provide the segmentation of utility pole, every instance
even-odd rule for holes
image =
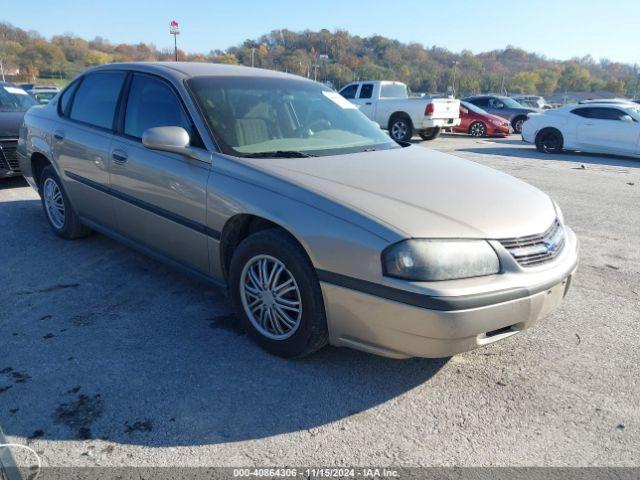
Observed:
[[[255,47],[252,47],[251,50],[251,67],[254,67],[255,65],[254,56],[255,58]]]
[[[2,76],[2,80],[3,82],[5,81],[5,77],[3,65],[2,60],[0,60],[0,72]]]
[[[177,37],[180,33],[179,23],[175,19],[170,22],[170,34],[174,36],[174,52],[175,60],[177,63],[178,59],[177,38]]]
[[[457,66],[459,62],[454,60],[453,63],[453,72],[452,89],[452,93],[453,97],[456,97],[456,74]]]

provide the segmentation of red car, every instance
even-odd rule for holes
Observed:
[[[482,137],[486,136],[501,137],[508,136],[511,132],[511,126],[509,121],[501,117],[490,114],[482,109],[468,102],[461,101],[460,112],[461,123],[452,130],[457,133],[465,133],[475,137]]]

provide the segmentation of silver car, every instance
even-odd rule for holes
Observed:
[[[578,242],[557,205],[543,192],[503,173],[457,157],[405,144],[395,143],[345,99],[325,86],[296,76],[246,67],[191,63],[110,64],[88,70],[45,107],[32,108],[26,115],[19,142],[20,162],[26,179],[40,194],[46,217],[55,234],[73,240],[96,230],[227,289],[239,321],[259,344],[274,354],[290,357],[306,355],[329,343],[396,358],[449,356],[512,336],[536,323],[562,303],[577,265]]]

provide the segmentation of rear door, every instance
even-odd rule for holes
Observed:
[[[110,147],[113,135],[117,107],[126,76],[124,71],[101,71],[86,75],[70,86],[63,94],[58,104],[59,122],[53,133],[52,144],[53,153],[61,173],[66,179],[65,184],[73,204],[79,215],[112,229],[116,225],[112,202],[109,195],[111,162]]]
[[[200,137],[177,92],[170,83],[159,77],[143,73],[134,73],[129,80],[128,94],[122,101],[122,113],[117,132],[111,145],[111,152],[113,165],[111,181],[118,228],[124,235],[165,256],[202,273],[209,273],[206,220],[206,186],[210,171],[210,164],[173,153],[150,150],[143,146],[141,139],[144,132],[149,128],[163,126],[180,126],[189,132],[192,146],[204,148]]]

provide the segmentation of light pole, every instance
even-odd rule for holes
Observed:
[[[180,30],[178,21],[174,19],[170,23],[170,34],[174,36],[174,52],[175,60],[177,63],[178,59],[177,38],[178,37],[176,36],[180,34]]]
[[[255,65],[254,59],[255,55],[255,47],[252,47],[251,50],[251,67],[254,67]]]

